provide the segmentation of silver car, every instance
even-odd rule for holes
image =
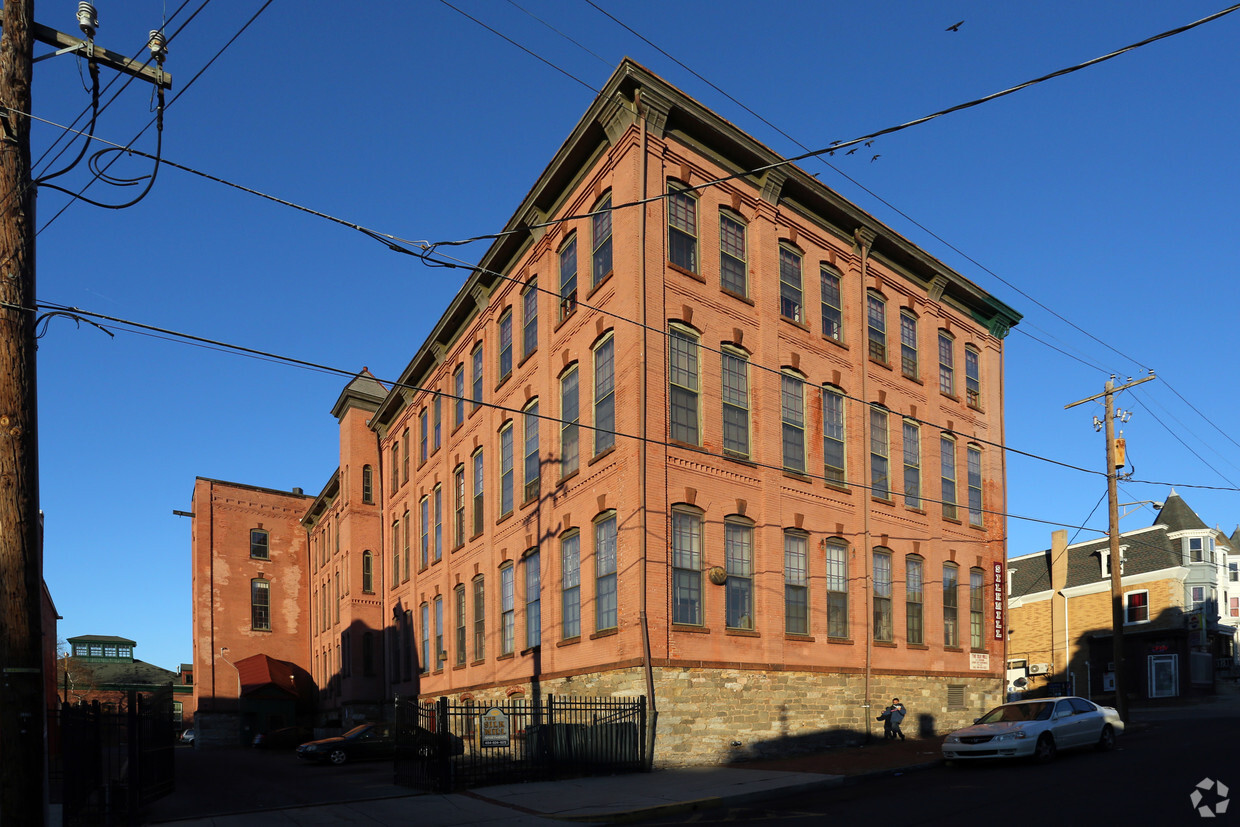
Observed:
[[[1022,701],[1001,705],[975,721],[975,725],[949,733],[942,745],[942,756],[949,761],[1017,757],[1032,757],[1043,762],[1052,760],[1060,749],[1092,746],[1102,750],[1112,749],[1116,739],[1124,730],[1124,724],[1116,710],[1078,697],[1065,697]]]

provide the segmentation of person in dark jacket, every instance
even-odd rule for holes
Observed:
[[[891,703],[876,719],[884,721],[884,733],[885,739],[892,740],[904,740],[905,737],[901,729],[902,721],[908,712],[898,698],[893,698]]]

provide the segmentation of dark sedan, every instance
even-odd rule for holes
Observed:
[[[339,765],[354,761],[394,759],[396,745],[391,726],[385,723],[367,723],[355,727],[342,735],[301,744],[296,751],[298,757],[306,761]]]

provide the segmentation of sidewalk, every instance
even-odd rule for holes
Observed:
[[[253,827],[273,825],[406,825],[411,822],[442,827],[491,824],[544,825],[558,822],[607,823],[642,820],[662,815],[838,786],[878,776],[939,765],[941,738],[911,739],[901,742],[876,741],[867,746],[847,747],[816,754],[722,767],[665,769],[647,773],[493,786],[449,795],[411,794],[408,789],[389,784],[369,784],[367,799],[223,813],[230,796],[227,788],[212,790],[215,806],[210,808],[192,787],[209,785],[206,772],[198,779],[178,779],[178,791],[152,807],[145,824],[175,824],[179,827]],[[222,755],[237,755],[237,751],[222,751]],[[203,815],[213,809],[219,815]]]

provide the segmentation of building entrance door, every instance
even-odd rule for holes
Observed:
[[[1149,690],[1149,697],[1153,698],[1168,697],[1174,697],[1178,695],[1178,657],[1174,655],[1149,655],[1148,660]]]

